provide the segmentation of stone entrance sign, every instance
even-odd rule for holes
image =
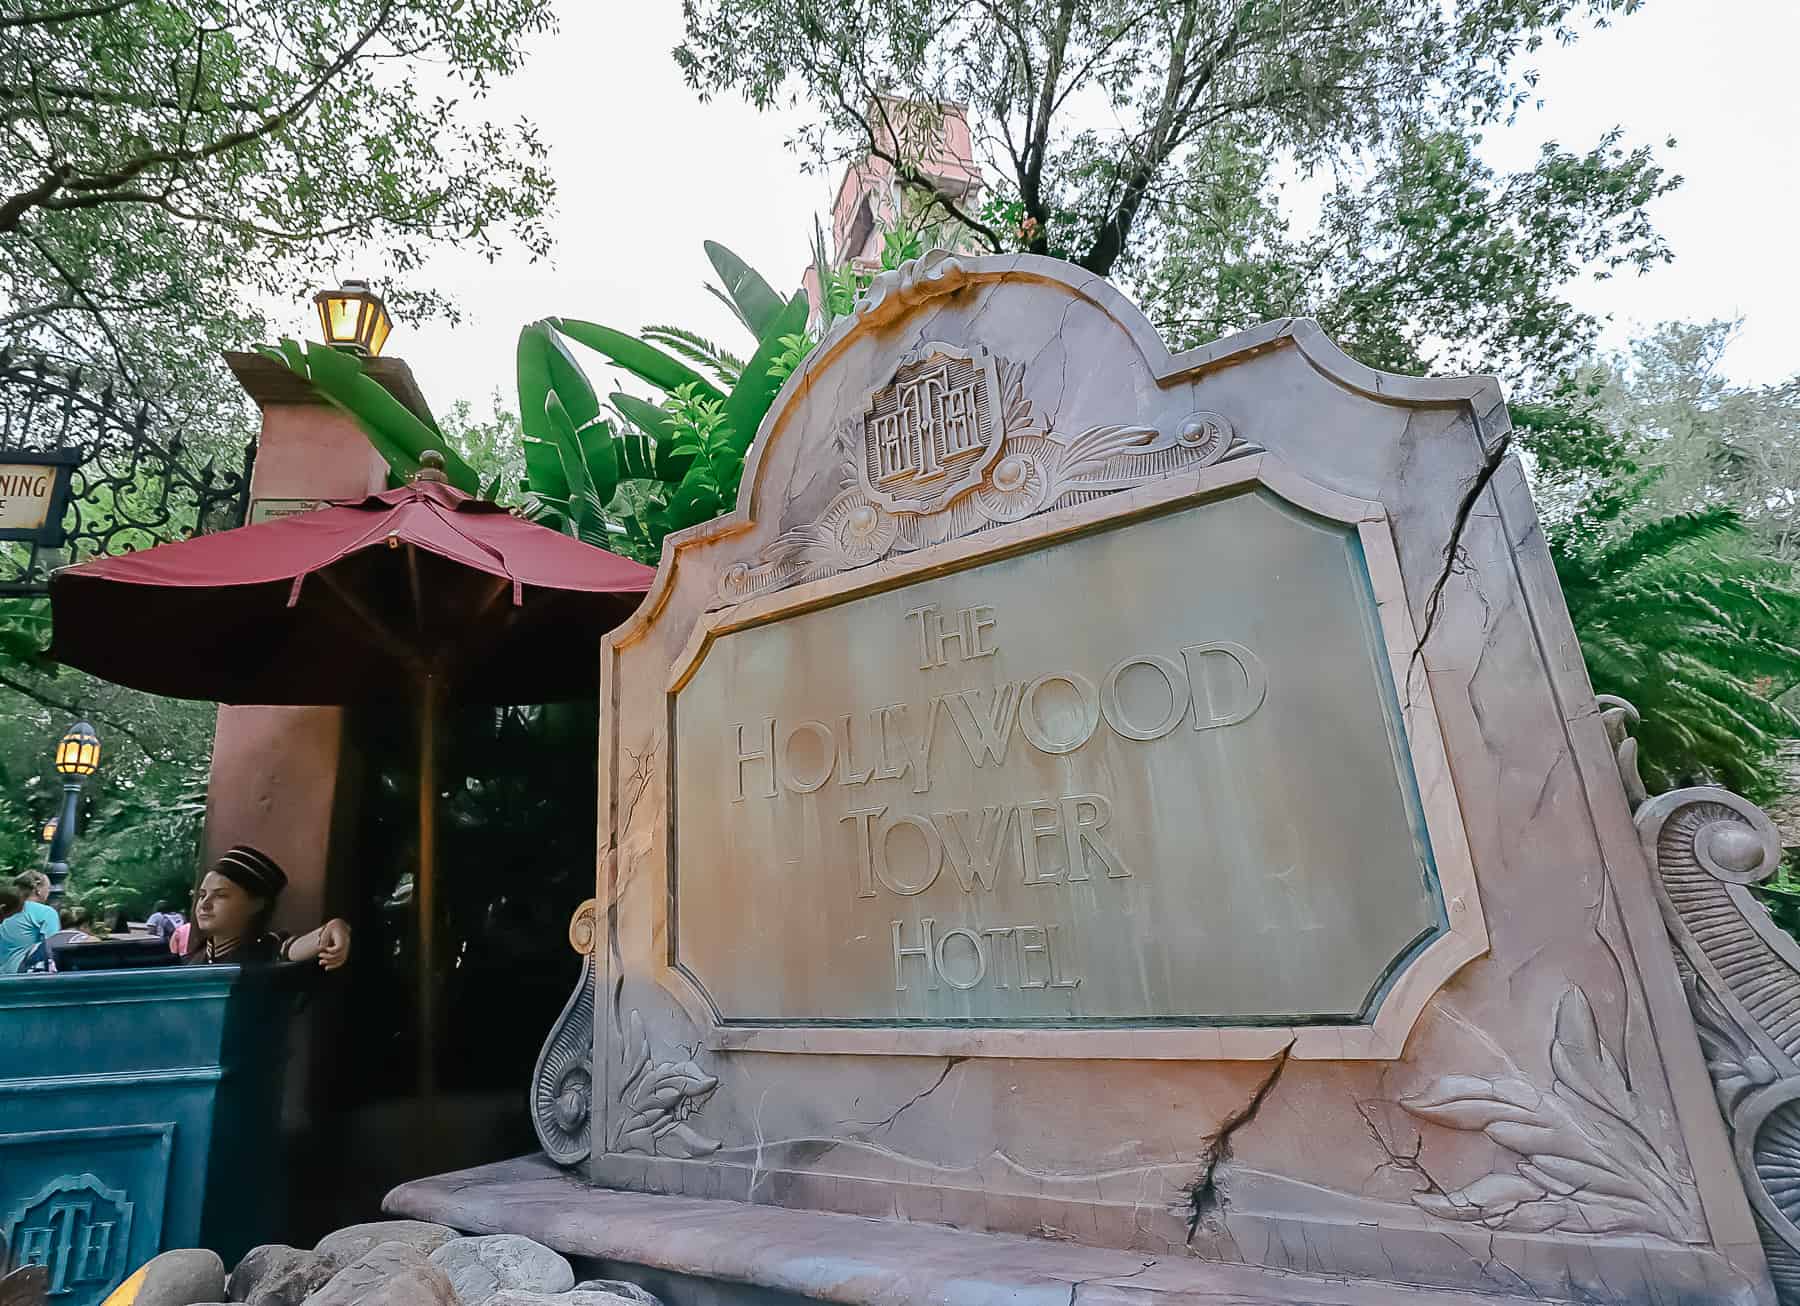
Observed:
[[[909,567],[835,596],[781,594],[721,613],[677,672],[672,704],[676,806],[675,959],[727,1024],[1115,1027],[1364,1022],[1395,976],[1449,927],[1386,647],[1404,647],[1404,622],[1384,633],[1357,522],[1371,508],[1290,483],[1310,512],[1262,485],[1252,457],[1235,484],[1196,504],[1158,503],[1082,531],[1041,536],[1022,552],[990,533],[954,572]],[[1466,885],[1457,812],[1437,813]],[[781,961],[771,965],[768,938],[783,934]]]
[[[788,382],[749,452],[737,512],[671,540],[645,606],[602,645],[601,861],[595,906],[575,924],[589,968],[541,1062],[536,1116],[551,1155],[597,1184],[1124,1249],[1158,1266],[1220,1262],[1467,1291],[1595,1302],[1771,1302],[1770,1282],[1623,790],[1492,380],[1416,380],[1363,369],[1306,322],[1277,322],[1178,356],[1106,282],[1049,259],[933,255],[884,276]]]

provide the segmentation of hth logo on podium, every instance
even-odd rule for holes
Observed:
[[[56,1179],[18,1210],[3,1228],[10,1261],[14,1266],[41,1265],[47,1270],[47,1295],[61,1306],[77,1306],[100,1299],[122,1276],[129,1238],[133,1206],[123,1191],[107,1188],[94,1174],[84,1174]]]

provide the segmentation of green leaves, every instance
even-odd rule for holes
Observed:
[[[546,321],[557,331],[607,357],[639,378],[660,389],[672,391],[683,385],[692,384],[711,396],[723,399],[723,394],[709,380],[686,364],[655,347],[629,335],[601,325],[576,319],[553,318]]]
[[[586,375],[548,321],[535,322],[522,329],[516,351],[517,380],[527,473],[534,492],[561,500],[569,498],[570,489],[563,467],[556,433],[546,415],[546,401],[554,393],[572,425],[581,426],[599,416],[600,404]]]
[[[740,456],[745,453],[786,378],[787,370],[777,375],[773,365],[780,356],[792,353],[792,347],[782,339],[804,331],[809,313],[805,294],[797,294],[774,319],[745,368],[742,377],[724,403],[722,416],[733,446]]]
[[[804,293],[784,302],[761,277],[725,248],[708,241],[706,251],[725,288],[709,287],[757,337],[755,351],[744,362],[703,336],[676,326],[649,326],[640,337],[580,319],[549,318],[524,328],[518,344],[518,373],[528,490],[526,502],[534,519],[653,563],[667,534],[711,519],[735,504],[746,453],[787,377],[801,365],[816,343],[807,330],[810,308]],[[607,396],[608,413],[563,338],[592,349],[665,395],[660,405],[621,390]],[[728,390],[690,364],[709,369]]]
[[[702,243],[707,257],[724,284],[723,290],[709,283],[707,289],[730,309],[757,340],[765,339],[786,306],[781,296],[758,274],[727,248],[709,240]]]
[[[447,312],[449,299],[420,274],[436,249],[449,245],[487,255],[547,255],[555,180],[532,124],[495,116],[479,89],[516,71],[537,35],[555,21],[551,0],[440,0],[374,5],[357,0],[37,4],[0,5],[0,78],[7,91],[6,130],[0,133],[0,185],[13,204],[0,226],[0,271],[8,340],[23,357],[43,352],[148,405],[159,422],[223,449],[243,447],[244,395],[218,354],[276,336],[267,311],[300,290],[334,284],[339,273],[376,272],[405,350],[404,327]],[[368,265],[334,263],[356,250]]]
[[[419,455],[429,448],[444,456],[446,474],[452,486],[477,496],[481,488],[473,469],[447,444],[442,435],[366,374],[355,356],[315,342],[303,346],[285,338],[278,347],[259,346],[257,351],[287,367],[354,420],[397,477],[405,481],[420,470]]]
[[[1760,802],[1779,792],[1781,781],[1775,759],[1782,742],[1800,735],[1800,723],[1778,701],[1800,683],[1800,590],[1792,565],[1773,554],[1732,508],[1715,504],[1671,511],[1658,503],[1660,472],[1640,472],[1634,459],[1657,448],[1613,431],[1604,414],[1590,404],[1559,415],[1554,404],[1522,411],[1519,431],[1537,474],[1545,534],[1594,689],[1630,700],[1643,715],[1637,729],[1641,769],[1654,790],[1698,783],[1720,783]],[[1596,453],[1617,451],[1611,467]]]

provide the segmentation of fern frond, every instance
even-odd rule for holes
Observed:
[[[642,333],[643,338],[706,368],[714,373],[725,389],[729,390],[736,385],[744,366],[742,359],[696,333],[680,327],[665,325],[645,327]]]

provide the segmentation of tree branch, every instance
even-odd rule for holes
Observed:
[[[104,312],[88,293],[85,287],[36,234],[27,230],[25,234],[27,239],[64,282],[72,294],[82,301],[94,317],[96,324],[105,336],[113,352],[122,377],[131,388],[133,394],[140,394],[141,390],[135,370],[129,364],[126,354]]]
[[[111,2],[67,10],[30,12],[8,16],[0,16],[0,28],[32,26],[46,26],[112,14],[136,4],[140,0],[111,0]]]
[[[268,115],[253,126],[221,136],[205,145],[192,148],[149,150],[113,167],[110,171],[77,177],[64,165],[56,183],[45,188],[49,181],[9,199],[0,208],[0,234],[16,228],[23,213],[46,202],[58,189],[88,193],[116,190],[153,167],[201,162],[274,133],[308,111],[338,74],[355,62],[363,49],[386,25],[394,12],[395,0],[386,0],[368,27],[317,74],[305,91],[284,107]]]
[[[8,689],[38,704],[67,714],[74,719],[86,718],[104,726],[110,735],[118,735],[128,740],[148,757],[153,755],[150,748],[134,730],[117,719],[58,697],[0,671],[0,688]]]
[[[37,185],[15,195],[0,204],[0,234],[15,230],[23,214],[32,208],[41,205],[51,197],[67,182],[73,171],[69,165],[65,163],[53,167]]]
[[[996,254],[1004,248],[1004,242],[992,228],[966,212],[953,197],[914,164],[906,161],[899,154],[899,139],[886,115],[885,98],[872,90],[863,79],[859,67],[858,79],[863,82],[863,88],[882,116],[889,139],[895,142],[895,151],[884,151],[878,144],[873,126],[865,116],[850,106],[840,92],[837,97],[841,109],[860,123],[869,142],[869,155],[887,162],[894,171],[896,179],[904,186],[924,193],[943,208],[948,216],[983,237]]]

